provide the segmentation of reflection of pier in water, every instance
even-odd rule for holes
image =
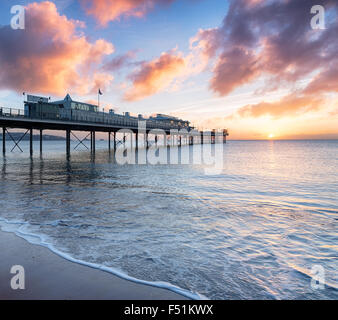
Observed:
[[[98,112],[96,106],[73,101],[68,94],[63,101],[50,102],[46,99],[37,101],[25,102],[25,110],[8,108],[0,108],[0,125],[3,129],[2,139],[3,153],[6,154],[6,135],[10,137],[14,144],[11,151],[17,148],[22,151],[19,145],[24,137],[29,134],[30,155],[33,155],[33,130],[39,130],[40,134],[40,154],[43,150],[43,130],[57,130],[66,132],[66,150],[67,156],[70,156],[70,149],[71,135],[77,143],[74,149],[83,146],[94,154],[96,149],[96,132],[104,132],[108,134],[108,150],[116,149],[120,144],[125,145],[129,136],[130,146],[136,149],[140,147],[148,148],[153,144],[158,145],[161,138],[163,146],[203,144],[208,143],[225,143],[228,132],[226,129],[219,132],[215,130],[207,131],[198,131],[190,125],[189,121],[185,121],[178,118],[159,114],[155,117],[145,118],[141,115],[134,117],[127,113],[123,115],[115,114],[111,109],[109,113]],[[8,128],[27,129],[18,140],[14,139],[9,132]],[[86,138],[81,139],[76,136],[75,131],[80,131],[87,132]],[[90,147],[87,147],[85,143],[90,137]],[[149,139],[151,135],[154,139]],[[143,136],[143,141],[139,138]]]

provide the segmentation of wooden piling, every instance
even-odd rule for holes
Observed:
[[[30,132],[30,154],[32,157],[33,153],[33,130],[31,127]]]
[[[6,152],[6,127],[3,127],[3,137],[2,146],[3,154],[7,153]]]

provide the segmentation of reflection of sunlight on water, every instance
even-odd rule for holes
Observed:
[[[269,155],[268,153],[269,159],[269,169],[274,169],[276,165],[275,162],[274,144],[274,141],[272,140],[270,141],[269,142]]]
[[[46,142],[42,160],[37,151],[31,160],[27,154],[28,144],[24,146],[25,154],[8,154],[5,159],[0,157],[1,164],[0,204],[2,208],[0,218],[28,222],[30,232],[44,235],[59,249],[80,259],[120,269],[140,279],[167,281],[212,298],[334,298],[338,292],[331,290],[311,291],[308,272],[315,263],[325,267],[328,282],[332,287],[336,283],[337,257],[337,223],[338,219],[337,188],[337,142],[288,142],[284,141],[229,142],[224,151],[224,168],[221,175],[204,176],[203,166],[181,165],[174,166],[162,165],[118,166],[105,150],[106,142],[98,142],[98,151],[93,158],[89,152],[73,152],[69,163],[65,159],[65,142],[53,143]]]

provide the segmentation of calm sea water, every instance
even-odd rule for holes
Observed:
[[[31,234],[40,235],[44,241],[66,255],[90,263],[106,266],[141,280],[166,282],[191,292],[195,292],[212,299],[338,299],[338,141],[229,141],[224,150],[224,170],[220,175],[204,175],[203,166],[185,165],[116,165],[105,151],[98,151],[94,160],[87,152],[74,152],[69,163],[64,157],[65,142],[45,142],[45,154],[40,158],[37,152],[31,160],[27,153],[8,153],[5,159],[0,155],[0,222],[2,226],[25,235]],[[325,289],[313,289],[311,284],[313,266],[324,271]],[[96,146],[103,149],[107,143],[99,141]],[[24,141],[23,148],[28,151],[28,144]]]

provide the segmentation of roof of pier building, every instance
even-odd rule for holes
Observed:
[[[51,103],[58,104],[63,104],[65,108],[74,109],[84,110],[87,111],[91,110],[92,111],[98,111],[98,106],[93,104],[82,102],[77,101],[73,100],[69,94],[67,94],[63,100],[55,101],[54,101]]]

